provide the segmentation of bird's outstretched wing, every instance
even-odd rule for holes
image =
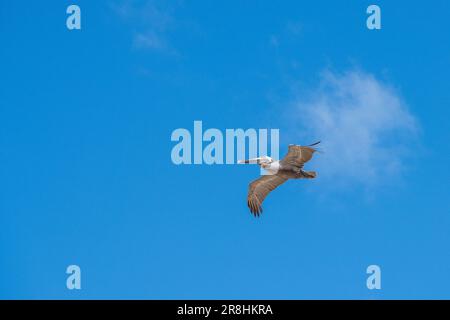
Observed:
[[[277,187],[287,181],[287,178],[281,177],[277,175],[263,175],[258,179],[251,182],[249,186],[248,197],[247,201],[249,209],[255,216],[259,216],[262,212],[262,203],[268,194]]]
[[[280,162],[282,166],[287,167],[293,166],[294,167],[303,168],[303,165],[312,158],[313,154],[317,150],[309,146],[290,145],[288,149],[288,153]]]

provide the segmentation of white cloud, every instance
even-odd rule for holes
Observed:
[[[167,47],[164,41],[154,32],[150,31],[146,33],[136,33],[134,36],[133,42],[133,46],[136,48],[142,48],[158,50],[163,50]]]
[[[172,9],[164,2],[148,0],[143,1],[129,0],[122,0],[111,5],[112,10],[125,22],[131,26],[133,31],[133,47],[139,49],[146,49],[169,53],[173,53],[176,51],[168,45],[167,38],[169,31],[173,29],[175,24],[171,13]]]
[[[409,154],[411,144],[417,132],[417,122],[400,96],[393,88],[376,79],[373,75],[359,71],[352,71],[342,74],[337,74],[330,72],[325,72],[317,89],[306,99],[302,98],[297,100],[294,106],[295,121],[301,123],[308,133],[308,139],[316,138],[322,140],[321,149],[325,152],[316,156],[314,160],[314,165],[308,164],[311,169],[317,169],[321,177],[326,180],[333,179],[338,183],[357,183],[369,186],[398,175],[405,167],[405,156]]]

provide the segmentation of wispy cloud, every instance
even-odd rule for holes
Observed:
[[[169,31],[173,29],[175,24],[172,14],[172,9],[164,2],[149,0],[142,1],[134,0],[122,0],[111,5],[114,12],[124,21],[132,26],[133,33],[132,38],[132,46],[137,49],[145,49],[168,53],[174,53],[176,50],[169,45],[167,39]]]
[[[303,28],[301,23],[297,21],[288,21],[284,26],[283,28],[274,33],[269,35],[269,45],[274,47],[278,47],[283,43],[288,43],[293,41],[294,39],[298,39],[298,37],[302,35]]]
[[[144,48],[149,49],[159,50],[163,50],[167,48],[167,46],[165,42],[159,35],[152,31],[149,31],[145,33],[136,33],[133,38],[133,47],[140,49]]]
[[[288,33],[289,34],[293,36],[297,36],[300,35],[303,29],[303,28],[302,24],[298,21],[289,21],[286,25],[286,30]]]
[[[322,140],[322,148],[325,152],[315,157],[315,165],[324,180],[333,179],[337,182],[357,183],[367,186],[371,186],[397,175],[404,170],[406,161],[405,156],[411,151],[410,147],[418,130],[418,123],[397,91],[393,88],[377,79],[373,75],[360,71],[352,71],[341,74],[327,72],[323,74],[320,84],[308,98],[300,98],[293,104],[295,121],[305,128],[309,139],[314,137]]]

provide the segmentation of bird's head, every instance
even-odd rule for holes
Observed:
[[[243,160],[239,160],[238,163],[241,164],[257,164],[264,168],[270,165],[273,161],[272,157],[264,156],[262,157],[260,157]]]

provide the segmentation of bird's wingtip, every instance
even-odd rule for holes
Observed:
[[[307,146],[313,146],[317,145],[321,143],[321,140],[318,141]]]

